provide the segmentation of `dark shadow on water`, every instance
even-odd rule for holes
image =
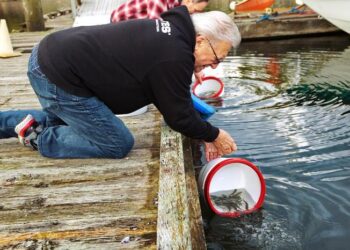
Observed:
[[[257,244],[256,239],[257,235],[257,229],[262,227],[263,219],[263,214],[261,210],[254,213],[247,215],[242,216],[238,218],[226,218],[215,216],[214,215],[207,221],[208,225],[206,229],[207,235],[207,248],[215,250],[220,249],[240,249],[253,250],[262,248]],[[225,229],[225,234],[220,233]]]
[[[319,83],[315,84],[309,83],[304,83],[297,85],[291,87],[286,90],[288,97],[297,105],[304,105],[305,103],[308,105],[328,105],[333,104],[340,103],[348,105],[350,104],[350,82],[345,85],[332,85],[328,83]]]

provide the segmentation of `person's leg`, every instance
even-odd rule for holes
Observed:
[[[89,158],[93,157],[100,158],[123,158],[129,153],[134,143],[133,136],[123,122],[113,114],[108,107],[95,97],[83,98],[85,97],[76,97],[70,100],[73,97],[59,89],[57,91],[57,105],[50,105],[46,107],[66,122],[67,126],[54,126],[46,128],[38,137],[37,141],[39,150],[42,155],[53,158]]]
[[[17,137],[17,135],[14,130],[17,124],[19,124],[26,115],[31,114],[32,114],[35,119],[38,123],[44,127],[47,126],[47,115],[45,112],[37,110],[11,110],[7,111],[4,111],[0,112],[0,139],[13,137]]]
[[[89,158],[93,157],[108,158],[122,158],[130,151],[134,143],[133,136],[121,120],[115,116],[111,110],[102,102],[97,97],[81,97],[69,94],[55,85],[51,83],[41,71],[37,63],[36,54],[34,50],[30,62],[28,76],[34,90],[37,95],[45,113],[47,113],[51,120],[58,121],[63,121],[65,125],[60,125],[46,126],[37,138],[37,144],[39,152],[44,156],[52,158]]]
[[[46,112],[42,110],[10,110],[8,111],[0,111],[0,139],[13,137],[17,137],[19,135],[15,131],[15,127],[30,113],[38,123],[43,127],[45,127],[57,125],[64,124],[64,122],[50,112]],[[44,74],[40,71],[39,66],[37,62],[37,58],[38,44],[33,49],[32,53],[29,60],[28,67],[28,72],[37,76],[45,78]]]

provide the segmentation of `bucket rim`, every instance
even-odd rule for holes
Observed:
[[[253,212],[259,209],[263,204],[266,192],[266,186],[264,178],[260,170],[254,164],[247,160],[242,158],[228,158],[216,164],[210,171],[205,181],[204,192],[205,197],[208,204],[211,210],[216,214],[223,217],[238,217],[244,214],[248,214]],[[258,200],[254,207],[250,209],[244,211],[230,212],[221,212],[216,209],[212,202],[210,198],[209,189],[211,182],[215,174],[222,168],[231,163],[240,163],[246,165],[254,170],[257,174],[259,178],[261,188],[261,192]]]
[[[217,81],[220,85],[220,89],[214,94],[206,98],[219,98],[222,93],[224,88],[224,84],[220,78],[213,76],[206,76],[202,78],[202,81],[209,80],[213,80]],[[200,85],[204,83],[200,83],[197,79],[192,88],[192,93],[199,98],[201,97],[197,95],[196,95],[195,90],[199,84]]]

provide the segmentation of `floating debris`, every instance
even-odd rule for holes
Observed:
[[[129,243],[130,241],[130,236],[126,236],[128,237],[124,237],[121,242],[123,244]]]

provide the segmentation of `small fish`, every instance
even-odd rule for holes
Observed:
[[[248,210],[254,203],[249,194],[244,190],[240,190],[234,189],[231,193],[227,194],[227,192],[225,193],[219,193],[211,194],[211,198],[215,205],[220,208],[224,209],[226,211],[231,212]],[[253,203],[250,205],[248,204]],[[247,200],[244,199],[246,198]]]
[[[216,91],[206,91],[204,92],[199,94],[198,96],[201,98],[211,98],[218,92]]]

